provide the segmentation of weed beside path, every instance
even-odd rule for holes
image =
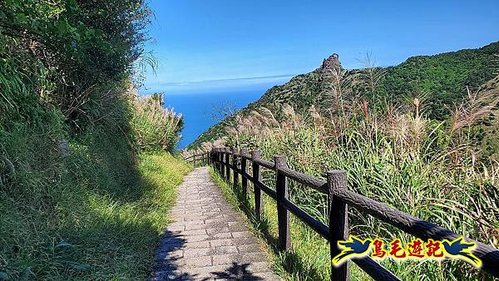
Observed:
[[[68,181],[55,184],[46,192],[50,203],[27,205],[21,201],[6,197],[0,198],[0,280],[99,280],[142,280],[146,279],[152,265],[154,248],[162,231],[168,222],[167,213],[175,200],[176,188],[191,169],[185,162],[165,153],[149,153],[140,155],[135,174],[127,177],[131,181],[130,186],[122,188],[122,194],[105,192],[107,185],[112,184],[113,178],[93,178],[96,174],[81,174],[78,181]],[[96,169],[87,169],[83,173]]]

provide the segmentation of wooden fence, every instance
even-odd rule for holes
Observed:
[[[228,182],[232,177],[234,186],[241,186],[244,196],[248,191],[248,181],[253,184],[255,204],[255,216],[260,219],[263,209],[262,190],[277,202],[278,226],[278,248],[283,251],[290,250],[291,242],[289,223],[289,212],[294,215],[330,243],[331,259],[341,251],[337,246],[337,241],[348,239],[348,208],[352,207],[362,212],[394,226],[403,231],[424,240],[430,239],[439,240],[452,240],[460,236],[456,233],[393,208],[349,190],[347,183],[347,175],[345,171],[335,170],[327,172],[326,181],[289,169],[284,156],[275,156],[273,162],[261,159],[259,151],[254,151],[250,154],[243,151],[230,150],[226,148],[217,148],[206,154],[192,156],[186,159],[197,164],[211,164]],[[288,180],[292,180],[328,195],[329,225],[325,225],[288,200]],[[499,250],[477,241],[473,252],[482,262],[481,270],[487,272],[493,276],[499,277]],[[394,274],[369,257],[364,257],[351,260],[375,280],[399,280]],[[331,280],[348,280],[348,261],[337,267],[332,266]],[[276,185],[274,190],[263,183],[260,166],[275,172],[276,176]],[[252,173],[248,174],[250,164]]]
[[[189,161],[187,162],[192,162],[195,167],[197,166],[201,166],[210,164],[210,153],[205,153],[203,154],[190,155],[190,156],[184,158],[184,160]]]

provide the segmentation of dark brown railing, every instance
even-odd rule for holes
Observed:
[[[362,212],[370,215],[396,227],[401,230],[422,239],[446,240],[452,240],[460,236],[447,229],[402,212],[349,190],[347,183],[347,176],[345,171],[337,170],[327,172],[327,182],[288,168],[285,156],[275,156],[273,162],[261,159],[259,151],[253,151],[250,155],[243,151],[238,152],[224,148],[217,148],[208,153],[192,156],[186,159],[196,164],[212,164],[215,168],[225,179],[230,180],[232,170],[234,187],[239,185],[239,175],[241,175],[241,184],[243,195],[247,195],[249,181],[253,183],[256,217],[260,219],[263,208],[262,190],[277,202],[278,224],[278,248],[283,251],[289,250],[291,246],[289,223],[289,211],[330,243],[331,259],[341,251],[337,246],[338,240],[346,240],[348,235],[348,206],[353,207]],[[328,195],[329,225],[326,225],[313,217],[288,200],[288,179],[290,179]],[[489,273],[493,276],[499,277],[499,250],[477,241],[473,252],[482,262],[481,270]],[[399,280],[396,276],[381,265],[369,257],[352,259],[359,267],[376,280]],[[348,280],[348,261],[337,267],[332,266],[331,280]],[[275,191],[263,183],[260,166],[276,172],[276,182]],[[248,174],[248,168],[251,163],[252,175]]]
[[[200,166],[209,165],[210,163],[210,155],[209,153],[206,153],[202,154],[197,154],[188,156],[183,159],[185,160],[192,163],[195,167]]]

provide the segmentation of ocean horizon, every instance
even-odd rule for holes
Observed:
[[[166,93],[164,95],[165,108],[173,108],[175,112],[182,114],[184,121],[184,127],[181,133],[181,138],[177,148],[182,149],[186,147],[197,139],[197,137],[221,120],[223,116],[222,112],[229,110],[238,110],[259,99],[267,89],[252,89],[250,90],[239,90],[206,92],[174,93],[170,94]]]

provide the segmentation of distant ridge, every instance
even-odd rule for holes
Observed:
[[[427,56],[417,56],[411,57],[399,65],[377,69],[384,73],[374,94],[367,94],[362,89],[353,87],[353,93],[364,97],[372,104],[380,102],[387,102],[398,103],[403,101],[407,96],[424,93],[428,102],[427,113],[432,119],[443,120],[448,114],[448,107],[462,100],[466,93],[466,88],[475,89],[495,77],[498,73],[498,66],[499,42],[495,42],[477,49],[467,49]],[[343,70],[337,53],[324,60],[320,67],[308,73],[297,75],[284,84],[270,88],[258,101],[251,103],[236,114],[246,114],[252,110],[261,107],[266,107],[272,110],[278,109],[284,104],[289,104],[298,112],[303,112],[313,105],[322,109],[327,99],[328,81],[332,69],[337,68],[350,73],[363,73],[364,69]],[[229,117],[210,128],[187,148],[194,148],[204,142],[218,139],[224,135],[224,124],[234,117]]]

